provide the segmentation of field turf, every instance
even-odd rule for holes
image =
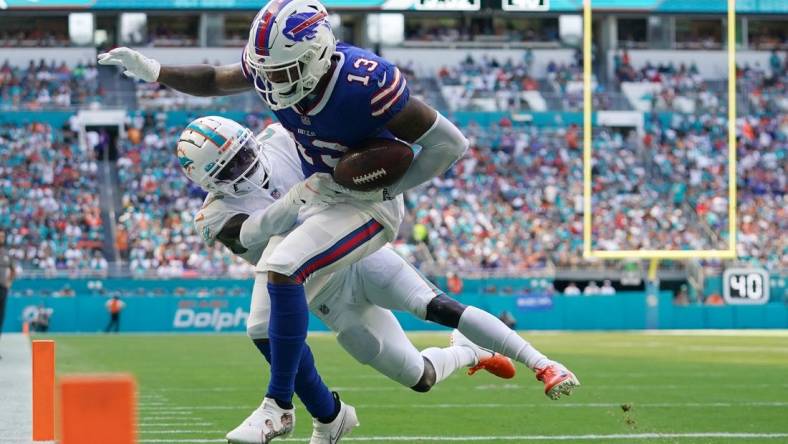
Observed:
[[[614,333],[574,334],[529,334],[535,346],[574,369],[584,386],[570,398],[549,402],[530,371],[520,366],[516,379],[504,381],[483,373],[471,377],[459,372],[425,395],[401,387],[350,359],[329,335],[317,335],[309,338],[324,380],[357,408],[362,425],[347,442],[425,443],[430,442],[524,443],[557,442],[650,442],[703,443],[788,442],[788,335],[686,336]],[[267,368],[253,346],[243,335],[181,335],[62,336],[56,336],[58,372],[132,372],[139,382],[140,442],[183,443],[218,442],[259,403],[265,388]],[[299,404],[296,432],[290,442],[307,442],[311,420]],[[447,334],[413,334],[417,347],[446,344]]]

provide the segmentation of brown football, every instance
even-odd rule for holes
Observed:
[[[336,182],[350,189],[360,191],[370,191],[391,185],[401,178],[410,166],[414,156],[412,148],[407,144],[396,140],[379,138],[366,140],[359,146],[347,152],[342,156],[334,169],[333,176]]]

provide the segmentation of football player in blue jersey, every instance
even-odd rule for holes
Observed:
[[[159,82],[184,93],[201,96],[230,95],[254,89],[296,141],[302,169],[307,177],[317,172],[330,173],[343,153],[369,137],[396,138],[422,147],[405,175],[392,186],[369,192],[356,192],[344,189],[331,181],[323,181],[326,187],[348,193],[355,197],[311,216],[285,238],[257,268],[258,272],[267,274],[271,310],[268,342],[255,344],[270,358],[272,372],[266,397],[273,415],[292,414],[292,397],[298,380],[295,374],[305,371],[301,361],[312,362],[309,350],[305,345],[308,319],[308,309],[303,284],[308,279],[320,278],[352,264],[376,251],[395,237],[404,212],[401,193],[441,174],[467,151],[468,141],[454,125],[430,106],[410,95],[406,79],[394,64],[369,51],[335,41],[325,7],[316,0],[271,0],[255,17],[239,63],[223,66],[198,65],[178,66],[164,65],[128,48],[118,48],[99,56],[99,64],[123,66],[126,74],[148,82]],[[326,389],[309,412],[325,421],[334,421],[339,411],[339,404]],[[267,177],[256,173],[262,170],[253,165],[247,173],[260,183],[250,189],[241,182],[222,188],[229,195],[243,195],[267,185]],[[461,307],[438,304],[428,310],[427,319],[455,318]],[[222,140],[214,128],[198,125],[191,129],[221,145],[232,142]],[[212,173],[234,165],[236,159],[229,159],[225,165],[212,165]],[[289,432],[287,425],[283,428],[272,434]]]

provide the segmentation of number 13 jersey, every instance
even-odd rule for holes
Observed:
[[[343,153],[368,138],[396,138],[384,127],[407,103],[410,95],[405,77],[395,65],[369,51],[339,42],[334,57],[333,69],[329,71],[330,80],[323,91],[309,96],[301,103],[308,102],[304,107],[296,106],[274,112],[280,122],[292,135],[296,142],[304,174],[306,178],[316,172],[332,173],[334,167]],[[254,71],[248,69],[242,56],[242,71],[249,82],[262,82]]]

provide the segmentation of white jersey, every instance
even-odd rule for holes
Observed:
[[[239,198],[209,193],[201,209],[195,216],[195,225],[204,242],[210,246],[216,242],[216,237],[230,218],[238,214],[250,214],[268,207],[297,183],[304,179],[296,149],[295,144],[287,131],[279,124],[272,124],[257,136],[257,141],[263,145],[263,160],[271,175],[266,192],[255,192]],[[259,259],[266,245],[262,245],[239,255],[254,266]]]

